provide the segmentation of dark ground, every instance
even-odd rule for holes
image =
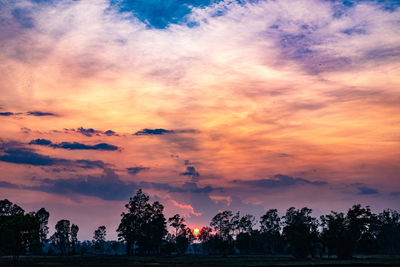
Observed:
[[[86,266],[84,267],[99,266],[115,267],[124,266],[165,266],[169,267],[188,266],[194,267],[198,266],[211,267],[227,266],[231,267],[236,266],[312,266],[319,267],[326,266],[330,267],[337,266],[361,266],[365,267],[375,266],[400,267],[400,256],[370,256],[366,257],[360,256],[351,260],[344,260],[330,259],[326,258],[300,261],[287,256],[275,257],[277,256],[229,256],[225,257],[219,256],[195,256],[173,257],[136,257],[114,256],[71,256],[67,257],[51,256],[39,256],[31,257],[25,256],[19,258],[18,266],[24,267],[29,266]],[[12,257],[1,257],[0,266],[12,266]]]

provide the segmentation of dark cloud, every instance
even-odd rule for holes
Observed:
[[[400,196],[400,191],[395,191],[397,192],[391,192],[390,195],[393,196]]]
[[[4,188],[17,189],[21,187],[15,184],[10,183],[5,181],[0,181],[0,188]]]
[[[32,116],[40,116],[38,117],[45,116],[56,116],[56,114],[48,112],[34,111],[29,111],[25,114]]]
[[[49,193],[69,196],[75,199],[74,194],[82,195],[94,197],[97,197],[104,200],[120,201],[129,199],[139,187],[133,182],[125,182],[120,180],[117,174],[111,169],[104,169],[104,173],[99,176],[92,176],[90,175],[85,177],[66,179],[45,179],[31,178],[38,185],[31,186],[27,186],[11,184],[7,182],[0,182],[0,187],[15,188],[39,191]]]
[[[38,166],[43,166],[62,165],[66,165],[70,163],[70,161],[65,159],[54,158],[47,156],[39,154],[30,149],[26,148],[15,148],[11,149],[7,149],[2,152],[6,154],[0,156],[0,161],[17,164],[24,164]]]
[[[45,139],[34,139],[36,140],[31,140],[29,143],[29,144],[34,145],[40,145],[47,146],[52,144],[53,143],[49,140]]]
[[[73,150],[98,150],[113,151],[118,150],[118,147],[116,146],[105,143],[101,143],[94,145],[88,145],[76,142],[69,142],[53,143],[49,140],[43,139],[37,139],[30,141],[29,144],[48,146],[49,146],[53,148],[59,148]]]
[[[76,131],[86,136],[89,136],[90,137],[94,135],[98,135],[102,132],[97,130],[96,130],[92,128],[84,129],[86,128],[81,127],[76,130]]]
[[[68,131],[75,131],[89,137],[96,136],[106,135],[107,136],[118,136],[118,134],[114,131],[110,130],[104,131],[98,130],[91,128],[87,128],[79,127],[79,128],[75,130],[76,129],[65,129]]]
[[[16,113],[10,112],[0,112],[0,116],[11,116],[16,115]]]
[[[328,182],[320,181],[312,181],[302,178],[296,178],[289,176],[280,174],[276,174],[273,178],[269,179],[249,180],[234,180],[233,183],[243,185],[248,185],[259,188],[276,188],[292,186],[297,185],[311,185],[320,186],[328,184],[326,183]]]
[[[105,135],[110,136],[117,136],[119,135],[115,132],[111,130],[108,130],[104,132]]]
[[[147,129],[143,129],[135,133],[134,135],[161,135],[165,134],[174,133],[174,131],[170,130],[160,129],[162,128],[156,129],[149,129],[145,128]]]
[[[359,190],[357,194],[360,195],[368,195],[377,194],[379,193],[378,190],[371,188],[363,186],[356,188]]]
[[[3,155],[0,155],[0,161],[16,164],[21,164],[37,166],[54,166],[58,165],[63,166],[84,168],[88,169],[99,168],[104,168],[109,165],[100,160],[96,161],[81,159],[83,160],[71,160],[59,158],[55,158],[37,153],[34,149],[23,147],[21,143],[15,142],[0,142],[0,151]],[[40,140],[35,142],[45,142],[49,140],[44,139],[38,139]]]
[[[127,170],[129,174],[134,175],[138,174],[140,172],[145,171],[151,169],[147,167],[137,166],[135,167],[126,168],[126,170]]]
[[[71,143],[69,142],[64,142],[57,144],[53,144],[52,147],[59,148],[74,150],[98,150],[113,151],[118,150],[118,147],[110,144],[105,143],[101,143],[94,145],[87,145],[76,142]]]
[[[181,173],[180,174],[180,175],[187,176],[192,176],[194,178],[198,178],[200,176],[199,172],[197,172],[194,166],[187,166],[186,171]]]
[[[99,176],[94,176],[90,175],[78,178],[62,179],[46,179],[32,178],[32,181],[36,183],[36,185],[30,186],[18,185],[3,181],[0,181],[0,187],[8,188],[32,190],[61,195],[66,195],[72,197],[77,194],[82,195],[96,197],[106,200],[115,200],[117,201],[129,199],[138,188],[151,188],[176,193],[184,193],[207,194],[216,190],[222,191],[222,189],[209,186],[202,187],[198,187],[196,183],[186,183],[179,187],[173,187],[166,183],[157,183],[141,182],[139,185],[134,182],[127,182],[120,180],[118,175],[111,169],[105,168],[103,174]]]

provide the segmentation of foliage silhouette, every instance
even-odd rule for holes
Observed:
[[[143,193],[140,188],[132,198],[131,196],[129,203],[125,205],[127,212],[123,212],[121,222],[117,230],[119,239],[126,242],[127,246],[127,252],[130,256],[135,250],[135,246],[138,246],[141,253],[160,252],[163,239],[167,233],[166,224],[166,220],[163,214],[163,206],[157,201],[152,204],[148,203],[149,197]]]
[[[94,232],[93,241],[78,242],[79,227],[68,220],[59,220],[55,226],[55,233],[47,240],[49,212],[45,208],[26,214],[22,208],[6,199],[0,201],[0,255],[13,255],[15,265],[19,256],[28,253],[41,253],[47,246],[49,253],[66,255],[79,253],[84,254],[120,254],[124,248],[128,254],[137,253],[142,255],[157,254],[186,254],[190,251],[206,254],[290,254],[299,259],[320,256],[326,253],[328,257],[334,255],[341,259],[351,259],[355,253],[400,255],[400,214],[394,210],[385,210],[378,214],[373,214],[368,206],[354,205],[345,213],[333,211],[329,214],[321,216],[319,221],[312,216],[312,210],[306,207],[299,209],[292,207],[287,210],[284,216],[280,217],[277,209],[270,209],[258,219],[260,227],[256,229],[256,218],[249,214],[241,216],[239,212],[221,211],[211,219],[210,226],[201,227],[198,237],[194,236],[192,231],[186,224],[185,218],[177,214],[166,220],[163,213],[164,207],[157,201],[150,203],[149,197],[139,189],[125,206],[127,210],[121,214],[121,222],[117,230],[120,242],[105,240],[106,226],[99,226]],[[167,232],[167,221],[172,231]]]

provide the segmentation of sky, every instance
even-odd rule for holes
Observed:
[[[207,226],[213,216],[223,209],[253,214],[258,218],[271,208],[277,208],[282,216],[290,206],[312,208],[314,217],[334,211],[345,211],[354,204],[370,205],[374,212],[399,208],[400,196],[400,1],[391,0],[306,0],[219,0],[80,0],[0,0],[0,199],[6,198],[31,212],[44,207],[50,211],[50,233],[59,219],[67,219],[80,227],[79,240],[91,239],[96,228],[105,224],[109,241],[118,237],[116,231],[126,202],[139,188],[164,205],[167,218],[178,213],[184,216],[190,227]]]

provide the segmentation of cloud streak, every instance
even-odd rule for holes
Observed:
[[[87,169],[99,168],[103,168],[108,165],[100,160],[95,161],[82,159],[76,160],[72,160],[61,158],[59,158],[41,154],[30,148],[23,147],[21,143],[15,142],[2,142],[0,145],[0,151],[4,155],[0,155],[0,161],[9,163],[26,165],[39,166],[56,166],[77,167]]]
[[[119,149],[118,147],[110,144],[104,143],[100,143],[93,145],[88,145],[77,142],[69,142],[53,143],[49,140],[43,139],[36,139],[29,142],[30,145],[37,145],[48,146],[54,148],[59,148],[71,150],[96,150],[111,151],[115,151]]]
[[[252,186],[250,187],[256,188],[271,189],[276,188],[280,188],[291,187],[297,185],[306,185],[323,186],[328,184],[327,182],[323,181],[312,181],[302,178],[297,178],[286,175],[278,174],[272,178],[268,179],[250,180],[234,180],[233,182],[234,184]]]

